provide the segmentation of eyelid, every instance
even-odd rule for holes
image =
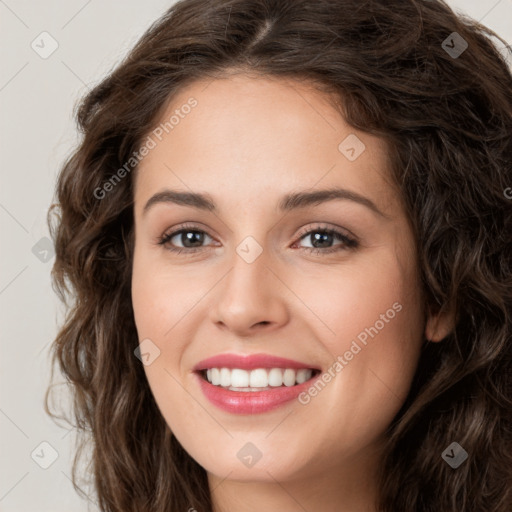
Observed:
[[[156,243],[163,245],[161,240],[168,238],[172,238],[177,235],[184,231],[194,231],[203,232],[212,239],[216,239],[211,235],[210,235],[207,229],[199,224],[190,222],[187,222],[180,224],[171,229],[165,230],[161,236],[156,236]]]
[[[325,223],[320,222],[313,226],[307,225],[300,229],[298,233],[295,237],[297,239],[301,238],[312,231],[317,230],[332,230],[341,231],[348,237],[354,238],[355,240],[359,241],[357,236],[353,234],[350,230],[337,226],[335,226]],[[189,229],[192,231],[203,231],[212,238],[215,238],[209,234],[208,229],[197,223],[189,222],[185,222],[178,225],[171,230],[164,231],[164,235],[176,235],[182,230]],[[159,240],[161,237],[157,237]]]
[[[305,235],[309,234],[312,231],[320,231],[324,230],[329,231],[335,231],[340,232],[345,236],[353,239],[358,242],[359,242],[358,238],[350,230],[338,226],[334,226],[326,223],[318,223],[312,227],[309,225],[301,229],[296,236],[297,239],[301,239]]]
[[[328,248],[316,248],[302,247],[307,252],[314,252],[326,254],[358,247],[360,243],[359,239],[348,230],[337,226],[334,227],[325,223],[317,223],[316,225],[303,227],[294,238],[293,246],[299,243],[306,236],[314,232],[325,232],[342,240],[342,244]],[[208,230],[197,223],[185,222],[168,231],[165,231],[162,236],[157,237],[156,243],[163,246],[168,250],[175,253],[193,253],[209,248],[207,246],[188,248],[166,248],[165,246],[171,239],[185,231],[195,231],[203,233],[207,236],[215,240],[213,236],[209,234]]]

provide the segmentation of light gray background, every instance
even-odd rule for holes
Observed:
[[[81,499],[75,492],[70,481],[74,432],[57,426],[47,417],[42,408],[44,393],[49,381],[49,347],[63,318],[63,310],[51,288],[49,272],[54,259],[44,246],[33,252],[33,247],[49,234],[46,224],[46,212],[53,199],[56,174],[78,138],[72,114],[76,102],[110,70],[129,50],[147,27],[175,2],[160,0],[148,0],[144,2],[103,0],[58,0],[39,2],[24,0],[0,0],[0,42],[1,46],[0,91],[1,186],[0,193],[0,312],[1,346],[0,373],[0,512],[61,512],[97,510],[94,504]],[[463,12],[493,29],[510,44],[512,40],[512,0],[452,0],[448,3],[457,11]],[[50,39],[41,44],[40,33],[47,31],[58,43],[58,49],[45,60],[30,46],[35,39],[41,52],[50,48]],[[49,443],[59,456],[46,470],[39,465],[51,462],[52,450],[41,442]]]

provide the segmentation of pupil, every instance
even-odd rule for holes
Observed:
[[[198,242],[200,246],[203,240],[203,234],[199,232],[195,231],[188,231],[190,232],[182,233],[186,235],[186,241],[197,242]],[[184,243],[184,246],[187,247],[187,243]]]
[[[326,242],[325,237],[329,237],[332,236],[326,233],[319,234],[321,233],[317,233],[313,235],[315,239],[315,242],[319,241],[320,238],[323,238],[323,242],[325,244],[320,246],[322,247],[326,246],[325,243]],[[312,244],[316,247],[315,243]],[[319,242],[322,243],[322,241]]]

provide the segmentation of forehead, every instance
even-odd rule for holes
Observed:
[[[213,195],[234,195],[245,204],[283,194],[291,190],[342,186],[373,198],[385,211],[387,202],[392,205],[395,194],[390,185],[387,148],[383,140],[349,126],[332,103],[332,98],[305,83],[292,80],[236,75],[228,78],[194,82],[174,96],[148,136],[153,140],[154,146],[140,163],[136,174],[135,199],[136,209],[141,212],[143,199],[165,187],[184,190],[211,191]]]

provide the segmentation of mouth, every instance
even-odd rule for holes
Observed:
[[[196,372],[203,380],[214,386],[231,391],[240,392],[258,392],[275,390],[281,388],[288,388],[303,384],[317,377],[320,373],[320,369],[310,368],[256,368],[249,370],[238,368],[213,367],[206,369],[200,370]]]
[[[291,406],[311,386],[320,378],[321,370],[310,368],[254,368],[247,370],[239,368],[212,367],[194,371],[201,391],[207,400],[216,407],[228,413],[239,415],[251,415],[265,413],[287,405]]]
[[[249,355],[245,354],[223,353],[209,358],[197,363],[193,370],[202,393],[210,403],[226,412],[234,414],[250,415],[267,412],[280,407],[290,405],[304,393],[318,379],[321,372],[320,368],[305,362],[262,353]]]

